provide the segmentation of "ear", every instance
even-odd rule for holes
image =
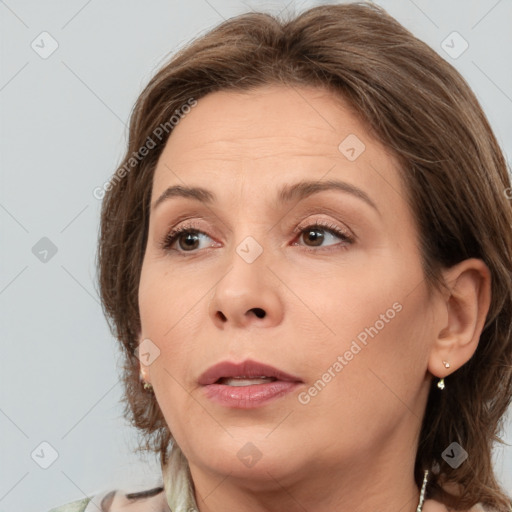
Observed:
[[[477,349],[480,337],[490,305],[491,295],[491,274],[486,264],[480,259],[472,258],[463,261],[451,267],[442,273],[448,289],[443,295],[442,309],[443,313],[439,331],[430,351],[428,369],[436,377],[442,378],[454,372],[468,361]],[[447,369],[444,362],[450,363]]]

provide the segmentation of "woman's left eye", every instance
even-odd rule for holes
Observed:
[[[299,233],[299,238],[303,238],[307,241],[306,250],[311,251],[315,251],[314,247],[325,247],[326,233],[333,239],[337,238],[342,240],[342,244],[329,244],[332,245],[340,245],[342,249],[354,242],[354,238],[344,230],[335,225],[325,225],[319,222],[310,225],[296,228],[293,233]],[[165,236],[160,245],[166,251],[176,250],[179,253],[185,253],[196,252],[201,237],[211,238],[207,234],[201,231],[192,225],[187,225],[172,230]],[[180,247],[177,249],[172,248],[176,243]]]
[[[324,224],[320,222],[317,222],[312,225],[302,228],[298,228],[294,231],[299,233],[306,240],[312,244],[307,246],[308,250],[312,250],[311,247],[317,247],[326,240],[325,233],[328,233],[331,238],[337,238],[342,240],[343,244],[330,244],[333,245],[340,245],[343,249],[354,242],[353,237],[336,225]]]

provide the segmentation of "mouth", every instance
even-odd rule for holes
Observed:
[[[211,367],[207,370],[199,377],[198,382],[201,385],[219,384],[233,386],[247,386],[253,384],[263,384],[276,381],[277,380],[287,382],[302,382],[300,378],[289,374],[281,370],[266,364],[251,360],[246,360],[240,363],[236,363],[229,361],[223,361]]]
[[[223,377],[218,379],[215,383],[229,386],[238,387],[254,385],[263,384],[276,381],[277,379],[274,377],[264,377],[266,376],[254,377],[253,378],[242,376],[244,377]]]
[[[303,382],[300,378],[268,365],[251,360],[247,360],[240,363],[225,361],[213,366],[201,375],[198,381],[203,388],[206,398],[218,404],[231,408],[246,409],[258,407],[268,403],[293,391]]]

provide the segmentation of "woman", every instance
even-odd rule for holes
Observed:
[[[126,414],[145,437],[143,447],[161,454],[163,485],[142,493],[108,492],[55,510],[268,511],[381,511],[512,510],[511,502],[493,474],[491,452],[512,394],[512,227],[511,186],[503,154],[473,93],[455,69],[374,4],[318,6],[286,22],[258,12],[235,17],[183,48],[148,84],[134,108],[126,157],[104,191],[98,258],[102,304],[125,354]]]

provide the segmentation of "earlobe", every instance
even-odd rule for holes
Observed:
[[[140,376],[143,381],[149,384],[150,383],[151,383],[149,375],[148,367],[140,363]]]
[[[478,347],[479,339],[485,323],[491,300],[491,274],[486,264],[480,259],[472,258],[463,261],[444,271],[444,277],[447,288],[442,306],[446,313],[443,317],[443,325],[436,326],[437,335],[430,353],[428,368],[431,373],[440,378],[448,376],[469,361]]]

